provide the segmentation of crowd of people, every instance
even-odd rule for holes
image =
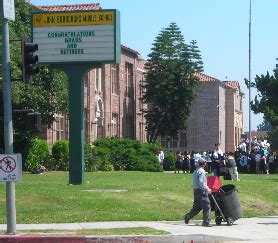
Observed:
[[[251,142],[251,152],[248,151],[249,144],[248,140],[242,140],[239,145],[235,152],[228,152],[224,153],[220,148],[220,144],[216,142],[214,150],[209,150],[205,152],[186,152],[188,151],[182,152],[176,151],[176,158],[175,173],[193,173],[196,168],[198,168],[198,162],[200,158],[204,158],[207,161],[206,172],[211,173],[216,176],[224,176],[224,179],[240,180],[239,177],[239,173],[251,173],[264,174],[275,173],[275,169],[278,159],[275,154],[271,149],[270,144],[266,140],[262,141],[258,140],[254,136]]]

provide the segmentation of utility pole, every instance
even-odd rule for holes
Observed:
[[[9,39],[9,32],[8,19],[14,20],[14,4],[13,0],[1,0],[1,4],[2,24],[2,58],[3,80],[3,93],[4,115],[4,134],[5,154],[13,154],[13,133],[12,112],[11,89],[10,64]],[[6,184],[6,202],[7,224],[7,234],[16,234],[16,218],[15,195],[15,181],[7,181]]]
[[[251,100],[251,6],[252,0],[250,0],[249,11],[249,154],[251,151],[251,143],[252,139],[251,132]]]

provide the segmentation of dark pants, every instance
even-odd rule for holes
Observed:
[[[197,189],[195,190],[194,191],[194,198],[193,207],[187,215],[188,220],[192,218],[198,214],[202,209],[203,211],[203,223],[209,223],[210,221],[211,207],[209,197],[207,192],[203,192],[202,190]]]

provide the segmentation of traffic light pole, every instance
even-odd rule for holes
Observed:
[[[10,64],[9,41],[9,34],[8,19],[4,18],[2,20],[2,54],[3,76],[3,93],[4,115],[4,132],[5,154],[13,154],[13,133],[12,112],[11,89]],[[6,182],[6,200],[7,222],[7,234],[16,234],[16,218],[15,195],[15,182]]]

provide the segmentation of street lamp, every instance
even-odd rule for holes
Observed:
[[[249,87],[249,154],[251,151],[251,137],[252,139],[251,132],[251,6],[252,0],[250,0],[249,11],[249,83],[248,81]]]

